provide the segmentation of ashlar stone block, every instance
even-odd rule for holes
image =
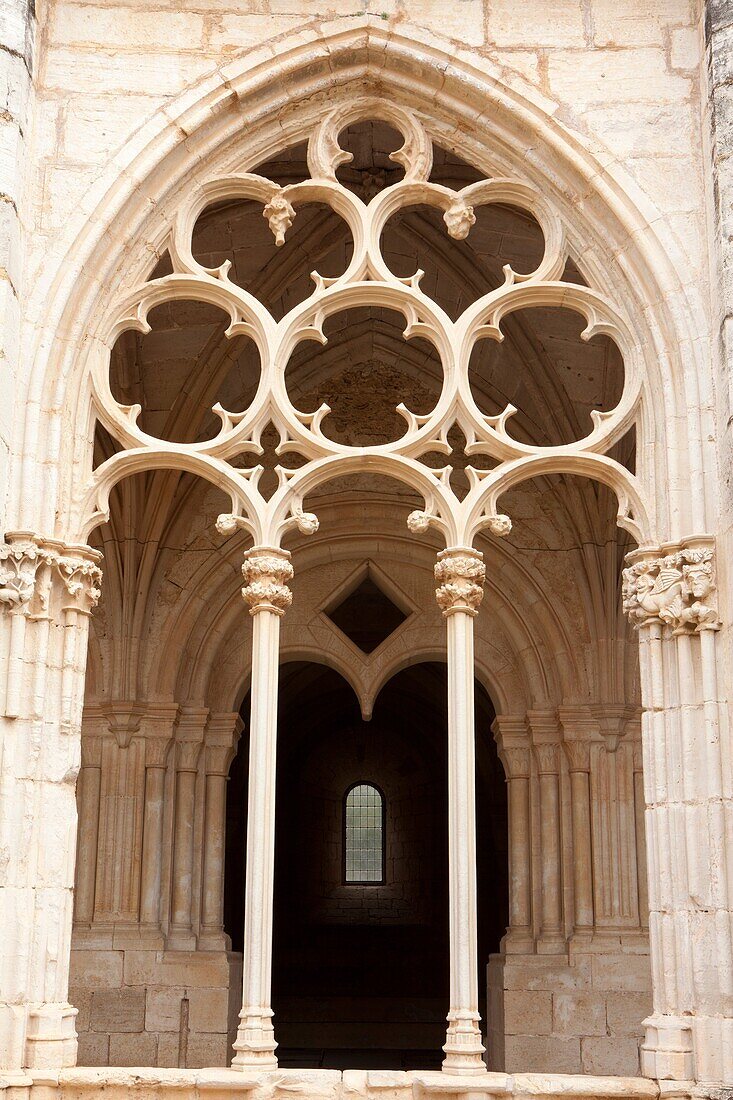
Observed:
[[[129,1032],[138,1033],[145,1029],[145,989],[124,989],[98,991],[92,994],[90,1016],[91,1030],[99,1032]]]

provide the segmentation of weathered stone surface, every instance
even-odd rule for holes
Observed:
[[[145,1025],[145,990],[112,989],[91,993],[90,1027],[92,1031],[103,1032],[143,1032]]]

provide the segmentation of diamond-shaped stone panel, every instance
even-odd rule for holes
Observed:
[[[356,587],[337,605],[326,612],[329,618],[362,652],[369,654],[385,641],[408,616],[379,588],[370,574],[367,574]]]

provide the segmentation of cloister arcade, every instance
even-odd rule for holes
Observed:
[[[537,155],[519,156],[516,135],[531,126],[494,88],[491,117],[475,122],[471,94],[411,85],[395,42],[384,75],[371,75],[377,30],[365,49],[333,32],[329,75],[294,52],[287,96],[249,73],[247,133],[210,96],[184,142],[145,176],[156,202],[118,212],[55,294],[39,356],[57,371],[37,383],[57,413],[38,465],[44,490],[31,499],[29,461],[14,486],[18,528],[5,536],[1,599],[11,610],[4,666],[7,718],[51,761],[43,796],[63,860],[23,954],[28,1014],[2,1017],[21,1066],[227,1067],[254,1074],[284,1069],[441,1070],[454,1091],[492,1070],[719,1081],[730,1071],[731,925],[718,915],[727,907],[723,825],[725,777],[714,544],[709,521],[713,488],[680,304],[640,234],[624,253],[615,243],[630,214],[582,177],[589,165],[555,150],[562,185]],[[379,801],[368,822],[372,881],[346,874],[347,794],[366,783]]]

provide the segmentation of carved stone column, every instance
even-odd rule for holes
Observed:
[[[486,1071],[478,1008],[475,780],[474,679],[473,621],[482,599],[485,569],[480,552],[463,548],[450,548],[440,553],[435,567],[436,599],[447,621],[448,715],[449,898],[450,916],[450,1003],[443,1069],[448,1072],[466,1074]]]
[[[653,1013],[646,1021],[646,1035],[642,1050],[642,1070],[645,1075],[665,1079],[718,1083],[730,1081],[733,1040],[733,951],[731,917],[733,906],[733,861],[729,823],[733,801],[726,708],[720,690],[713,539],[701,536],[670,546],[630,554],[624,576],[624,608],[639,629],[647,852],[649,867],[649,926],[653,987]]]
[[[561,862],[561,827],[559,782],[560,762],[557,722],[554,713],[530,712],[528,716],[539,782],[540,835],[541,849],[541,904],[540,933],[537,945],[538,953],[555,954],[565,951],[563,917]]]
[[[563,730],[563,746],[570,775],[572,831],[574,906],[574,919],[573,924],[575,937],[592,935],[594,925],[592,837],[591,826],[590,781],[590,748],[587,717],[575,714],[566,708],[559,711]]]
[[[154,707],[154,714],[147,708],[141,719],[141,732],[145,740],[145,790],[141,878],[140,889],[140,928],[156,936],[160,930],[162,879],[163,833],[165,795],[165,781],[168,758],[174,736],[178,714],[178,706]]]
[[[531,854],[530,779],[531,773],[529,744],[525,717],[498,716],[494,724],[500,758],[507,778],[508,794],[509,882],[509,925],[503,944],[504,953],[524,953],[533,951]]]
[[[226,807],[226,785],[229,770],[242,729],[242,723],[238,714],[211,714],[206,730],[204,747],[206,776],[201,926],[198,943],[199,950],[225,950],[229,945],[223,927],[223,907]]]
[[[80,764],[81,742],[80,733],[89,616],[100,595],[100,555],[87,546],[70,546],[26,532],[14,532],[0,546],[0,680],[2,759],[0,763],[0,849],[5,853],[0,900],[0,926],[4,932],[0,962],[0,1069],[15,1070],[19,1068],[53,1069],[75,1064],[76,1055],[75,1009],[68,1003],[68,986],[77,822],[75,786]],[[18,823],[24,822],[21,843]]]
[[[243,1000],[233,1062],[234,1066],[267,1068],[277,1066],[271,1002],[271,985],[275,827],[276,752],[280,619],[292,602],[292,594],[286,583],[294,576],[288,552],[275,548],[256,547],[246,553],[242,571],[245,582],[242,593],[253,618],[249,774],[243,965]]]

